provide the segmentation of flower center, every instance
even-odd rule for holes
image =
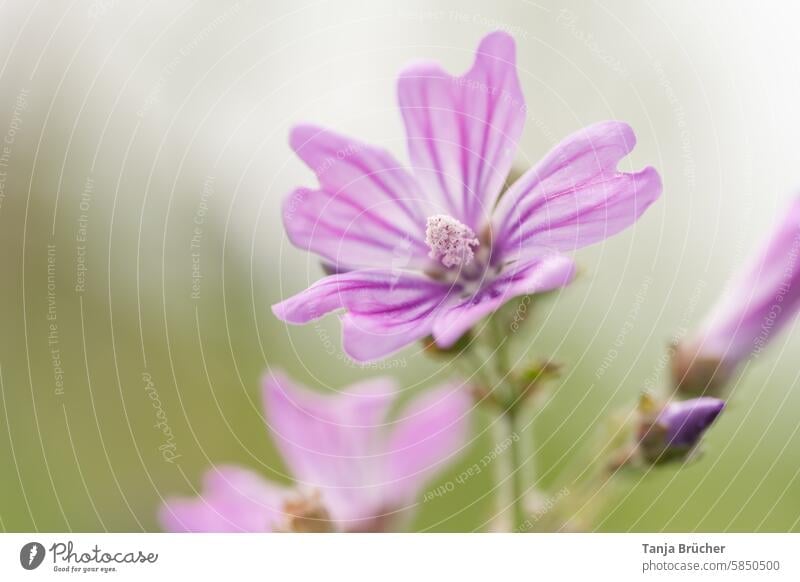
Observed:
[[[427,217],[426,236],[426,242],[430,248],[429,257],[439,261],[447,268],[467,266],[473,261],[475,249],[479,246],[479,241],[475,234],[470,228],[451,216],[442,214]]]
[[[284,531],[305,533],[324,532],[330,532],[334,531],[333,523],[329,514],[321,499],[319,491],[314,490],[310,492],[302,492],[298,491],[291,497],[285,500],[283,508],[286,522],[284,527]]]

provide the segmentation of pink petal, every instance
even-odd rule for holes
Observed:
[[[348,314],[342,318],[343,347],[345,352],[355,361],[362,363],[373,362],[389,356],[402,349],[430,335],[433,324],[433,317],[428,317],[418,320],[414,318],[410,320],[383,323],[371,317],[361,317]],[[437,299],[434,304],[429,304],[434,308],[439,305]]]
[[[387,446],[390,479],[386,487],[386,495],[395,500],[392,505],[399,508],[412,503],[432,475],[443,470],[468,444],[469,413],[472,407],[472,401],[460,383],[450,383],[439,388],[425,391],[411,401],[400,414]]]
[[[398,390],[390,379],[372,379],[353,386],[346,392],[329,395],[314,392],[291,381],[279,372],[266,375],[264,382],[264,395],[266,418],[276,443],[293,475],[301,486],[318,490],[333,519],[348,528],[347,522],[374,518],[383,506],[382,491],[378,486],[385,478],[381,454],[384,444],[385,418]]]
[[[160,510],[159,516],[163,528],[170,532],[268,532],[279,526],[283,517],[283,501],[286,495],[285,489],[266,480],[250,470],[234,466],[222,466],[208,471],[204,478],[204,490],[198,498],[177,498],[166,501]]]
[[[434,323],[433,332],[437,345],[444,348],[451,347],[465,332],[471,328],[483,317],[499,309],[503,304],[517,296],[548,291],[565,286],[572,280],[575,270],[574,262],[564,255],[552,254],[509,266],[499,277],[471,297],[440,311]]]
[[[761,351],[782,327],[794,320],[800,308],[800,197],[795,197],[776,225],[746,263],[729,282],[724,293],[706,318],[695,340],[699,347],[699,355],[723,360],[734,366],[750,355]]]
[[[290,138],[291,146],[316,174],[320,184],[320,189],[300,188],[291,193],[284,203],[283,220],[289,237],[293,244],[321,255],[338,267],[386,267],[401,268],[427,264],[428,247],[423,243],[426,215],[421,208],[419,189],[414,179],[388,152],[356,141],[327,130],[311,126],[298,126],[293,129]]]
[[[515,46],[512,37],[503,32],[494,32],[485,37],[478,48],[472,68],[459,78],[451,76],[435,63],[423,63],[411,66],[401,73],[398,86],[399,101],[407,132],[409,152],[416,176],[426,194],[432,197],[435,205],[432,213],[450,214],[477,232],[488,222],[488,217],[510,169],[525,120],[525,105],[515,67]]]
[[[348,312],[343,321],[344,347],[348,354],[357,361],[369,361],[386,356],[400,348],[428,335],[433,324],[433,315],[448,296],[450,286],[421,275],[385,270],[361,270],[325,277],[306,290],[274,306],[273,311],[278,318],[289,323],[303,324],[343,307]]]
[[[595,124],[572,134],[550,152],[542,162],[522,176],[501,199],[494,220],[495,245],[494,254],[499,260],[509,256],[524,257],[541,252],[542,248],[567,251],[595,243],[615,234],[634,223],[661,193],[661,181],[656,171],[649,167],[637,173],[623,173],[616,170],[617,163],[632,150],[635,144],[635,136],[628,124],[611,121]]]

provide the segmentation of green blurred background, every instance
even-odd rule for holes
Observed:
[[[384,370],[354,367],[341,356],[337,317],[290,330],[272,316],[268,306],[322,276],[315,257],[288,246],[278,214],[282,197],[292,186],[313,184],[311,173],[290,153],[287,129],[298,121],[316,122],[381,145],[406,160],[394,84],[397,71],[409,60],[434,57],[456,73],[465,69],[480,38],[495,27],[510,30],[517,40],[519,71],[529,110],[518,166],[529,166],[566,134],[597,120],[617,118],[632,124],[640,142],[624,167],[656,166],[664,178],[664,196],[632,230],[577,254],[583,273],[577,283],[545,299],[517,345],[522,354],[556,356],[568,370],[523,436],[532,446],[544,485],[558,486],[582,464],[606,415],[632,405],[641,387],[663,384],[667,342],[690,331],[723,288],[726,278],[773,221],[800,181],[797,7],[738,2],[585,3],[418,1],[125,2],[113,0],[66,3],[14,1],[0,8],[0,236],[2,243],[0,366],[0,528],[9,531],[158,530],[155,511],[163,495],[189,494],[212,462],[240,462],[282,482],[288,479],[262,421],[259,378],[268,366],[281,367],[308,384],[326,390],[378,373],[395,375],[414,393],[449,373],[411,349],[397,355]],[[601,512],[595,528],[604,531],[783,531],[800,529],[797,363],[800,331],[789,329],[749,369],[737,386],[730,407],[708,436],[705,456],[680,472],[667,468],[628,482]],[[480,529],[492,512],[492,483],[486,471],[440,499],[422,504],[413,528],[438,531]],[[467,454],[430,487],[451,479],[495,446],[484,419],[476,416],[477,435]],[[163,444],[146,379],[150,377],[173,437],[174,462],[164,461]]]

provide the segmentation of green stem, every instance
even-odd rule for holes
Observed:
[[[513,407],[502,415],[502,421],[506,423],[508,435],[510,441],[509,452],[511,459],[511,474],[509,475],[512,507],[512,531],[519,532],[525,529],[527,517],[525,507],[525,486],[522,466],[524,461],[521,448],[522,444],[521,436],[516,432],[517,422],[517,409]]]
[[[511,355],[509,351],[509,339],[501,319],[496,314],[489,320],[489,345],[483,344],[494,353],[492,358],[494,366],[482,366],[480,360],[475,363],[474,358],[481,358],[475,347],[471,345],[462,352],[460,362],[462,371],[466,373],[468,377],[475,376],[484,384],[487,390],[497,389],[498,394],[494,405],[499,407],[499,416],[496,427],[502,432],[498,440],[498,444],[508,438],[508,463],[498,463],[502,469],[498,475],[498,479],[504,486],[499,489],[502,493],[498,507],[510,502],[510,531],[525,531],[527,527],[527,513],[525,507],[526,477],[533,472],[524,470],[525,457],[521,435],[517,431],[518,416],[521,411],[521,403],[520,396],[515,389],[512,373]],[[470,371],[468,363],[471,359],[474,369]],[[493,382],[491,375],[497,375]],[[502,474],[508,469],[509,474]],[[465,371],[463,364],[467,364]]]
[[[509,439],[510,473],[507,477],[510,484],[509,488],[511,499],[512,518],[511,531],[523,531],[526,526],[527,517],[525,507],[525,471],[523,470],[524,458],[521,435],[517,433],[517,422],[521,404],[515,392],[511,378],[512,369],[507,336],[502,321],[496,313],[491,319],[492,330],[495,347],[495,366],[498,379],[498,388],[505,388],[502,393],[506,403],[506,407],[501,413],[500,421],[505,425],[505,431]]]

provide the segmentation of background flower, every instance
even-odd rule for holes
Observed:
[[[673,374],[675,382],[682,390],[693,393],[719,393],[742,361],[751,356],[760,354],[769,341],[785,326],[794,320],[800,307],[800,197],[795,197],[785,212],[745,264],[740,267],[693,336],[681,342],[677,348],[673,360]]]
[[[396,420],[390,420],[390,409],[398,394],[397,384],[386,378],[367,380],[335,395],[323,395],[296,384],[279,372],[271,372],[264,379],[265,418],[271,433],[296,483],[295,489],[274,483],[247,469],[233,466],[222,466],[207,471],[201,496],[193,499],[174,499],[167,502],[160,512],[162,525],[169,531],[272,531],[281,530],[326,531],[380,531],[397,529],[400,518],[408,518],[423,487],[433,474],[445,468],[465,447],[471,401],[459,385],[453,383],[429,390],[411,400],[399,413]]]

